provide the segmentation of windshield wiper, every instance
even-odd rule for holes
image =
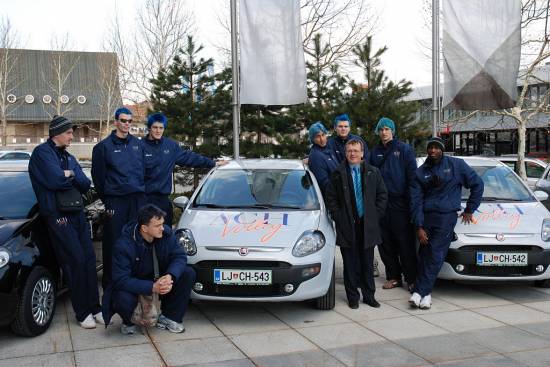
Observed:
[[[495,197],[482,197],[482,201],[497,201],[516,202],[521,202],[526,200],[520,199],[507,198]]]

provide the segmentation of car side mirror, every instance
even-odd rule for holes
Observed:
[[[189,202],[189,198],[185,196],[179,196],[174,199],[173,202],[175,206],[184,210],[187,205]]]
[[[546,201],[549,197],[549,196],[546,192],[538,190],[534,192],[535,197],[540,201]]]

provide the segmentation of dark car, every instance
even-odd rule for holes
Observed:
[[[55,312],[57,295],[65,289],[62,272],[57,263],[45,224],[38,214],[36,197],[32,188],[28,172],[28,161],[6,161],[0,163],[0,326],[10,326],[15,333],[25,336],[35,336],[47,331]],[[91,223],[99,222],[101,215],[96,202],[97,198],[92,189],[84,196],[86,207],[86,214]]]

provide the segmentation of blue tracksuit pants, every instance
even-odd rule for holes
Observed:
[[[105,207],[107,218],[104,224],[104,234],[102,244],[103,271],[102,284],[104,291],[112,279],[112,253],[114,244],[120,236],[123,226],[132,221],[136,221],[138,211],[146,202],[145,194],[141,193],[136,193],[123,196],[105,196]]]
[[[438,274],[445,260],[451,242],[453,238],[454,229],[457,221],[457,212],[449,213],[425,213],[424,222],[424,227],[428,236],[428,245],[420,245],[418,260],[417,275],[414,291],[423,297],[431,293]]]
[[[90,314],[100,313],[99,295],[97,282],[96,259],[91,239],[90,228],[82,211],[77,213],[59,213],[59,216],[49,216],[45,218],[55,254],[58,262],[63,272],[63,276],[69,288],[71,301],[77,321],[82,321]]]
[[[191,289],[196,277],[196,273],[192,267],[186,265],[185,270],[178,280],[173,285],[172,291],[167,294],[159,296],[161,303],[161,311],[164,316],[176,322],[181,323],[186,312],[189,302]],[[133,312],[137,305],[139,295],[123,290],[114,290],[112,296],[113,311],[119,314],[126,325],[132,325],[131,319]]]

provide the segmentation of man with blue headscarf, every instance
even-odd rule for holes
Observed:
[[[173,219],[173,210],[169,195],[172,191],[172,173],[176,165],[184,167],[205,168],[211,168],[217,165],[228,163],[224,161],[215,162],[209,158],[182,148],[176,141],[162,136],[167,125],[167,117],[161,113],[154,113],[148,116],[147,126],[149,131],[147,136],[142,141],[143,148],[145,152],[145,191],[148,203],[156,205],[166,213],[165,219],[165,223],[171,227]]]
[[[321,189],[323,196],[325,196],[326,189],[330,181],[330,175],[338,166],[338,162],[333,151],[328,147],[327,140],[327,130],[321,121],[317,121],[309,127],[309,139],[312,144],[308,159],[308,164],[310,169],[314,174]]]
[[[412,290],[416,275],[416,246],[410,212],[410,192],[409,187],[414,179],[417,166],[413,149],[409,145],[394,138],[396,130],[394,121],[383,116],[378,122],[374,132],[380,137],[380,142],[371,152],[370,163],[379,169],[388,191],[388,207],[380,223],[382,238],[382,242],[378,247],[381,258],[385,266],[387,282],[383,286],[384,290],[402,286],[402,276],[404,276],[408,289]]]
[[[351,126],[352,122],[347,114],[342,114],[335,117],[333,126],[334,128],[335,135],[332,135],[328,141],[328,146],[333,150],[338,161],[340,163],[346,160],[345,145],[350,140],[358,140],[362,142],[364,150],[364,160],[369,161],[369,152],[368,147],[361,137],[350,133]]]

